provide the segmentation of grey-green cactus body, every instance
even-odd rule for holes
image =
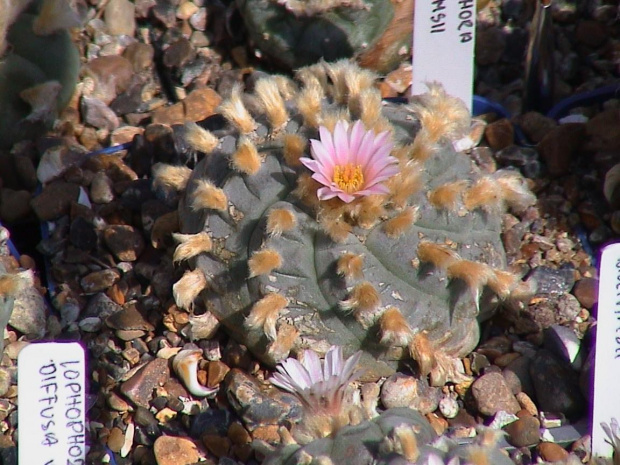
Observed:
[[[308,204],[296,189],[305,169],[302,165],[290,167],[285,161],[282,134],[296,133],[308,139],[317,138],[317,128],[304,125],[292,102],[288,102],[290,120],[282,130],[270,132],[263,118],[252,136],[263,161],[258,172],[250,175],[237,170],[230,161],[237,146],[238,133],[229,127],[213,134],[221,138],[218,147],[194,169],[179,211],[182,232],[192,234],[207,231],[213,242],[212,250],[193,258],[193,266],[205,275],[207,286],[201,295],[206,306],[236,338],[267,363],[274,364],[294,351],[308,347],[323,353],[333,344],[342,345],[348,353],[361,349],[365,352],[361,362],[369,377],[387,376],[395,370],[398,361],[416,354],[410,347],[391,343],[386,334],[389,321],[381,322],[384,309],[396,308],[403,317],[412,335],[422,335],[430,341],[432,350],[453,357],[462,357],[474,348],[479,338],[478,319],[491,316],[498,299],[483,283],[475,288],[431,263],[421,262],[416,254],[422,242],[436,243],[452,250],[462,261],[480,263],[494,270],[502,270],[506,264],[501,239],[500,211],[482,208],[450,210],[436,207],[429,199],[428,192],[447,183],[466,180],[471,187],[483,176],[466,154],[455,152],[448,140],[437,144],[424,164],[420,180],[423,187],[412,193],[405,203],[416,210],[411,222],[401,234],[390,234],[386,224],[404,210],[392,205],[390,195],[384,199],[385,207],[375,224],[355,224],[345,237],[334,240],[321,221],[322,210]],[[277,316],[278,333],[284,328],[297,333],[284,345],[256,327],[250,328],[244,323],[257,302],[273,292],[285,296],[289,304]],[[411,143],[420,129],[420,122],[408,106],[384,105],[381,113],[392,123],[395,142],[401,147]],[[192,205],[198,183],[208,179],[226,193],[228,204],[226,212],[211,209],[197,210]],[[362,314],[347,306],[360,283],[370,283],[381,301]],[[257,253],[264,250],[275,251],[282,261],[270,272],[251,275],[247,262]],[[287,210],[295,218],[294,226],[278,234],[270,234],[266,224],[273,210]],[[336,271],[339,261],[345,253],[361,257],[363,277],[344,276]],[[338,106],[329,99],[323,106],[333,108]]]

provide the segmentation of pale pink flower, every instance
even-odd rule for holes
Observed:
[[[274,374],[270,379],[271,383],[278,387],[294,394],[302,401],[307,409],[314,413],[326,413],[337,414],[341,410],[345,391],[348,384],[359,377],[360,371],[355,369],[362,353],[360,350],[345,361],[341,346],[332,346],[326,353],[323,365],[317,354],[311,350],[305,350],[301,362],[293,358],[289,358],[279,363]]]
[[[390,133],[386,131],[377,135],[373,130],[366,130],[362,122],[358,120],[351,127],[347,121],[340,120],[336,124],[333,134],[323,126],[319,127],[320,140],[310,140],[312,158],[303,157],[299,160],[313,172],[312,178],[325,186],[318,189],[317,193],[319,200],[325,200],[337,197],[349,204],[357,197],[373,194],[385,194],[389,192],[383,182],[399,172],[398,160],[389,154],[394,146],[390,139]]]

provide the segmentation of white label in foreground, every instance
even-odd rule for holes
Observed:
[[[86,450],[85,399],[85,359],[83,347],[77,343],[34,343],[25,347],[18,355],[18,456],[20,465],[81,465],[85,463]]]
[[[472,107],[474,47],[475,38],[476,0],[416,0],[414,14],[413,45],[413,72],[412,95],[425,93],[427,89],[426,82],[439,81],[448,93],[463,100],[470,112]]]
[[[595,365],[592,433],[592,454],[607,457],[612,457],[612,448],[608,441],[608,437],[601,426],[602,421],[610,426],[612,418],[620,419],[620,399],[618,395],[618,378],[620,371],[620,244],[613,244],[603,249],[600,267],[600,277],[598,307],[598,316],[596,330]]]

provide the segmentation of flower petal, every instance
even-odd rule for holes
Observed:
[[[312,386],[324,380],[323,373],[321,368],[321,364],[320,360],[318,356],[315,351],[309,350],[305,350],[303,358],[303,364],[307,371],[310,377],[311,382]]]
[[[374,184],[376,178],[389,172],[390,174],[386,177],[390,177],[399,172],[398,161],[395,157],[388,156],[389,152],[375,156],[367,166],[364,172],[365,179],[366,181],[365,186]]]
[[[355,198],[355,196],[344,192],[339,192],[336,194],[343,202],[348,203],[352,202]]]
[[[331,159],[334,161],[336,160],[336,156],[332,134],[326,127],[320,125],[319,129],[320,141],[323,145],[327,151]]]
[[[361,165],[364,173],[365,173],[367,165],[371,159],[374,153],[373,147],[374,131],[367,131],[364,135],[361,142],[359,149],[357,152],[357,157],[355,161],[355,165]]]
[[[313,158],[321,165],[321,170],[329,173],[329,178],[333,173],[333,169],[335,164],[333,157],[327,147],[320,141],[314,139],[310,140],[311,146],[310,150]]]
[[[329,379],[332,375],[337,375],[341,372],[343,364],[343,359],[342,350],[341,346],[331,346],[327,352],[325,356],[324,373],[324,379]]]
[[[337,196],[338,192],[329,187],[322,187],[317,190],[317,197],[321,200],[328,200],[333,198]]]
[[[346,126],[344,121],[341,120],[336,123],[333,137],[333,141],[335,150],[335,156],[334,160],[336,165],[344,166],[352,162],[349,146],[349,136],[347,130],[348,124]]]
[[[362,121],[358,119],[354,124],[350,131],[349,136],[349,148],[350,152],[351,162],[356,165],[361,163],[359,162],[358,153],[360,150],[363,138],[366,133],[366,130]]]

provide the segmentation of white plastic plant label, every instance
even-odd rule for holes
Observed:
[[[24,348],[18,355],[18,457],[20,465],[84,465],[86,456],[85,389],[85,357],[83,347],[77,343],[32,343]]]
[[[416,0],[414,14],[413,47],[413,72],[412,95],[425,93],[427,89],[426,83],[436,81],[443,85],[447,93],[463,100],[471,112],[472,107],[474,51],[476,16],[476,0]]]
[[[593,409],[592,422],[592,454],[611,458],[613,450],[609,442],[610,438],[601,425],[603,423],[611,427],[612,422],[620,421],[620,399],[618,395],[618,378],[620,371],[620,242],[604,248],[601,256],[598,307],[598,314],[596,330],[595,364]]]

